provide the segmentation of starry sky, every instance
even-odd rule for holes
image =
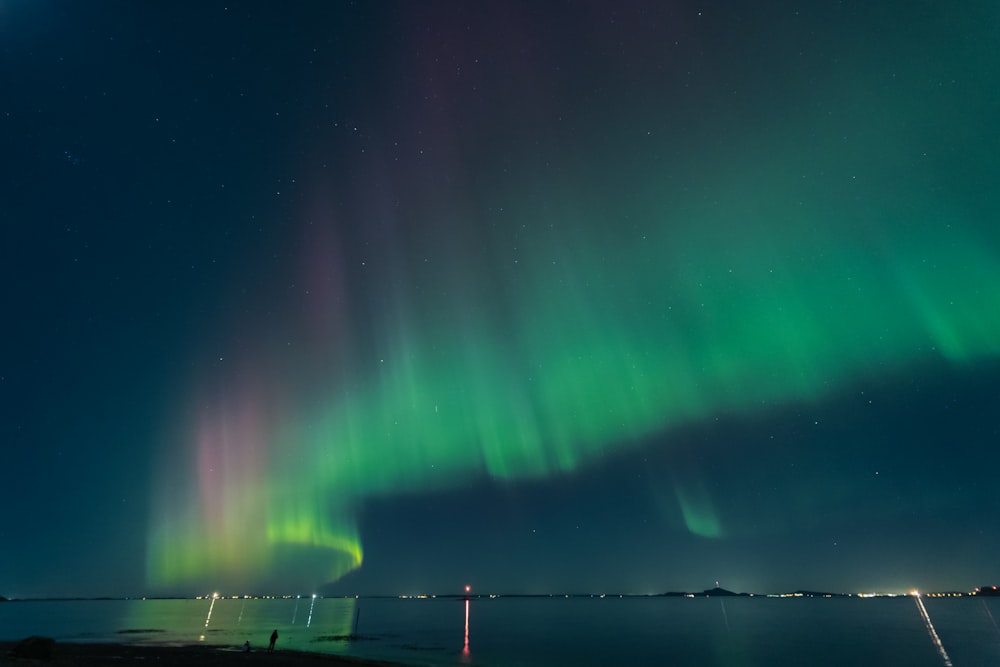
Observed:
[[[960,589],[999,581],[1000,349],[1000,58],[1000,14],[994,2],[575,2],[80,2],[0,0],[0,210],[3,325],[0,364],[0,596],[289,592],[343,594],[482,592],[657,592],[722,586],[743,591]]]

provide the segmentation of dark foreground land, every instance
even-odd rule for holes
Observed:
[[[13,654],[19,642],[0,642],[0,665],[26,667],[67,667],[80,665],[90,667],[106,666],[123,667],[171,667],[175,665],[189,667],[229,666],[255,667],[391,667],[392,663],[374,661],[323,654],[278,649],[268,654],[264,648],[246,653],[230,648],[205,645],[174,646],[127,644],[69,643],[58,642],[52,645],[49,657],[21,657]]]

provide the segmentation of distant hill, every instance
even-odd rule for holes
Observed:
[[[708,597],[745,597],[750,595],[746,593],[738,593],[727,590],[717,586],[713,588],[704,590],[700,595]]]
[[[694,593],[673,591],[659,594],[664,597],[750,597],[749,593],[738,593],[718,587],[713,588]]]

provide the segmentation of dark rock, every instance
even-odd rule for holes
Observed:
[[[15,645],[11,651],[11,656],[18,658],[22,658],[44,660],[49,660],[52,656],[55,640],[49,637],[35,636],[31,636],[22,640]]]

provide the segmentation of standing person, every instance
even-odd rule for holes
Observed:
[[[268,648],[268,652],[273,652],[278,635],[278,631],[275,629],[272,633],[270,637],[270,643]]]

